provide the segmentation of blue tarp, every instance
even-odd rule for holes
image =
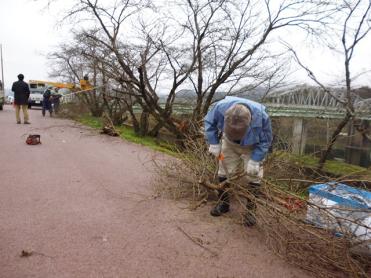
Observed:
[[[344,184],[338,183],[328,183],[324,184],[320,184],[309,186],[309,193],[317,195],[337,203],[341,206],[352,208],[361,209],[371,209],[371,192],[364,190],[358,189]]]

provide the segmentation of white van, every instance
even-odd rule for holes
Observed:
[[[46,88],[46,84],[45,83],[41,83],[33,82],[30,81],[29,85],[30,89],[30,96],[28,102],[28,108],[30,108],[33,106],[42,106],[43,96],[43,94]]]

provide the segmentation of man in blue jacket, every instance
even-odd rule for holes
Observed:
[[[272,133],[270,120],[264,106],[253,101],[237,97],[228,97],[216,103],[214,107],[209,111],[205,118],[205,134],[209,147],[209,152],[219,159],[219,169],[218,174],[219,182],[223,182],[237,173],[244,171],[246,172],[250,187],[253,193],[257,195],[258,190],[263,173],[262,162],[266,156],[272,141]],[[210,212],[212,216],[219,216],[229,211],[229,195],[227,190],[218,190],[219,200],[217,204]],[[255,213],[256,204],[252,199],[248,199],[246,205],[247,211],[244,218],[244,223],[248,226],[252,226],[256,224]],[[222,137],[218,136],[222,133]]]

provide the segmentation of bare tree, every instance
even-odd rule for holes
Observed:
[[[77,84],[79,80],[84,75],[84,71],[82,70],[86,68],[81,58],[81,54],[78,49],[73,46],[66,44],[60,44],[56,50],[48,54],[49,64],[50,65],[49,76],[53,78],[57,78],[65,82]]]
[[[182,36],[178,39],[174,33],[170,39],[165,40],[151,37],[151,34],[146,34],[154,41],[161,41],[155,47],[165,53],[173,74],[173,85],[169,91],[166,106],[170,110],[171,104],[174,103],[176,89],[188,81],[195,91],[196,99],[192,120],[196,122],[201,120],[207,112],[215,97],[218,90],[225,90],[227,94],[231,93],[235,87],[243,82],[250,82],[252,87],[272,81],[273,77],[283,65],[276,62],[280,54],[269,50],[268,38],[275,31],[283,28],[292,27],[300,28],[313,33],[317,32],[329,22],[330,16],[334,11],[335,7],[328,2],[318,1],[281,1],[278,5],[268,1],[218,1],[202,0],[194,1],[186,0],[178,7],[183,9],[184,20],[179,19],[179,10],[176,11],[176,16],[170,22],[179,26],[176,30]],[[174,51],[177,45],[184,45],[179,51]],[[179,78],[181,73],[185,74]]]
[[[59,45],[58,49],[48,54],[51,67],[50,76],[76,85],[75,91],[79,90],[79,81],[88,76],[89,76],[94,89],[75,94],[77,98],[86,105],[94,116],[101,116],[105,109],[115,124],[121,124],[125,116],[126,110],[126,104],[119,98],[114,95],[116,94],[113,90],[114,84],[108,72],[107,63],[107,58],[109,61],[109,54],[102,52],[102,48],[98,48],[93,41],[83,34],[87,33],[96,33],[96,30],[90,30],[75,34],[72,41]]]
[[[141,107],[143,111],[140,122],[146,127],[149,114],[157,123],[151,132],[145,128],[142,133],[156,133],[162,126],[179,138],[184,138],[184,133],[174,116],[173,109],[177,91],[181,88],[192,87],[196,94],[196,103],[193,109],[192,121],[199,122],[207,112],[215,97],[217,91],[223,90],[230,93],[244,82],[258,85],[272,80],[279,67],[278,59],[280,54],[270,48],[269,38],[280,29],[294,27],[313,34],[324,28],[337,9],[330,1],[310,0],[283,0],[279,1],[261,0],[238,1],[234,0],[183,0],[168,9],[157,7],[151,1],[137,0],[116,1],[111,3],[95,0],[76,0],[74,6],[70,8],[67,17],[83,23],[85,19],[93,20],[98,26],[99,32],[93,33],[86,32],[85,36],[94,42],[111,60],[105,58],[105,66],[121,87],[126,89],[121,93],[129,94]],[[164,103],[160,102],[159,94],[161,84],[165,84],[167,96]],[[131,37],[129,18],[130,17],[140,32]]]
[[[351,61],[354,56],[354,52],[361,41],[367,36],[371,29],[370,21],[371,19],[371,1],[367,0],[343,0],[339,6],[339,8],[343,16],[341,27],[341,31],[338,37],[339,41],[341,41],[342,53],[344,58],[345,86],[345,91],[343,96],[339,97],[332,89],[325,86],[315,75],[310,69],[301,62],[296,52],[291,48],[292,51],[296,60],[301,67],[305,69],[311,79],[325,91],[338,101],[344,107],[345,111],[344,117],[333,132],[328,143],[325,151],[321,155],[319,162],[319,169],[322,169],[339,135],[343,129],[350,121],[352,119],[356,117],[354,102],[355,99],[352,87],[351,66]],[[332,49],[337,50],[335,48],[331,47]]]

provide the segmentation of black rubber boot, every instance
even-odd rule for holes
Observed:
[[[218,193],[219,200],[217,204],[210,212],[211,215],[216,217],[228,212],[229,210],[229,195],[226,191],[220,190]]]
[[[255,215],[256,211],[256,204],[251,200],[247,200],[246,208],[247,210],[244,215],[243,217],[244,217],[243,221],[244,225],[250,227],[255,225],[256,223],[256,219]]]
[[[256,223],[256,215],[255,217],[256,211],[256,205],[255,201],[249,198],[247,198],[246,207],[246,212],[245,212],[243,221],[245,226],[251,227],[255,225]],[[259,197],[260,191],[260,184],[256,183],[250,183],[250,185],[251,193],[257,198]]]
[[[229,199],[229,195],[227,191],[223,190],[218,190],[218,197],[219,199],[217,204],[210,212],[211,215],[215,217],[220,216],[223,214],[228,212],[230,207]],[[226,178],[224,177],[219,177],[219,181],[220,183],[226,180]]]

